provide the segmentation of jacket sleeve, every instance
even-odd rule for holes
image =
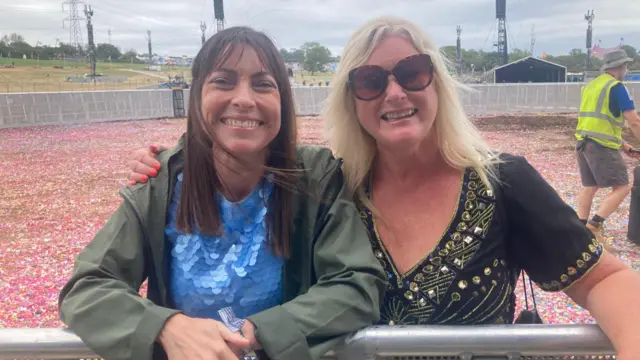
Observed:
[[[129,359],[151,359],[155,341],[167,319],[178,311],[158,306],[139,295],[138,290],[146,278],[146,261],[151,262],[144,239],[143,227],[131,204],[125,200],[91,242],[77,257],[71,278],[61,291],[59,298],[59,308],[62,321],[84,341],[86,345],[102,357],[110,360]]]
[[[256,328],[256,335],[266,354],[271,360],[306,360],[319,358],[338,344],[342,336],[378,321],[380,316],[379,309],[386,284],[384,272],[373,254],[366,229],[355,206],[342,184],[337,186],[341,189],[338,196],[316,225],[316,240],[313,254],[314,270],[317,276],[317,281],[307,292],[284,304],[249,317]]]

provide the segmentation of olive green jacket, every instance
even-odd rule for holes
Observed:
[[[294,196],[291,238],[291,257],[285,262],[283,280],[283,304],[248,317],[256,327],[256,335],[266,354],[273,360],[304,360],[318,358],[335,346],[343,335],[378,321],[380,304],[385,286],[385,274],[373,255],[364,225],[343,184],[340,161],[333,158],[328,149],[304,146],[298,148],[298,168],[307,169],[302,177],[303,184],[320,196],[298,195]],[[107,360],[130,359],[166,359],[166,354],[156,340],[168,318],[180,311],[171,308],[168,279],[168,265],[169,246],[164,235],[167,209],[178,174],[183,168],[183,139],[177,147],[158,156],[162,166],[158,176],[146,183],[125,188],[120,192],[124,201],[90,243],[77,257],[71,278],[59,295],[59,307],[62,321],[94,351]],[[148,298],[140,297],[137,290],[148,279]]]

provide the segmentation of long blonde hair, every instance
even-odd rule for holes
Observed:
[[[407,20],[389,16],[383,16],[368,22],[355,32],[344,49],[338,68],[332,80],[332,90],[326,102],[323,115],[326,126],[326,134],[336,155],[344,160],[343,170],[348,189],[369,207],[373,207],[363,192],[364,181],[369,176],[377,152],[375,139],[368,134],[359,123],[352,94],[348,87],[348,74],[350,70],[365,63],[375,48],[387,37],[393,35],[403,36],[410,40],[418,51],[430,55],[434,64],[434,83],[430,86],[435,86],[438,94],[438,110],[434,125],[436,129],[439,149],[447,163],[454,168],[463,169],[470,167],[475,169],[484,183],[491,189],[492,180],[496,179],[494,165],[500,162],[497,152],[492,151],[479,132],[466,115],[457,92],[457,88],[468,89],[453,78],[448,71],[446,58],[441,55],[430,38],[415,25]]]

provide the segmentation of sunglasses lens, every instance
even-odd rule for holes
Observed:
[[[382,68],[371,66],[365,66],[355,69],[351,74],[351,79],[352,87],[356,97],[362,100],[368,100],[373,99],[381,95],[384,91],[386,87],[388,79],[388,76]]]
[[[418,55],[412,56],[399,62],[395,67],[394,74],[399,84],[404,88],[410,91],[418,91],[426,88],[432,82],[433,66],[429,55],[423,54]]]

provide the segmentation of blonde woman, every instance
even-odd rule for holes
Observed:
[[[342,159],[347,188],[355,194],[362,218],[369,229],[372,249],[387,273],[389,281],[381,311],[382,322],[388,324],[467,324],[513,323],[514,319],[516,282],[523,268],[543,290],[565,292],[576,302],[590,311],[610,338],[622,359],[633,359],[640,351],[640,277],[628,267],[606,252],[567,204],[524,158],[496,152],[490,149],[466,115],[457,94],[457,83],[449,74],[435,44],[415,25],[402,19],[384,17],[370,21],[354,33],[343,52],[324,114],[330,141],[336,156]],[[153,149],[140,149],[133,155],[131,181],[143,180],[155,163]]]

